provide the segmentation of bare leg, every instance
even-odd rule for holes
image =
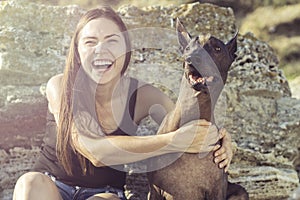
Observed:
[[[44,200],[60,200],[62,199],[58,190],[54,182],[47,176],[41,173],[37,172],[28,172],[20,177],[17,182],[15,186],[13,196],[13,200],[40,200],[42,196]]]
[[[101,194],[97,194],[87,199],[88,200],[120,200],[116,194],[110,193],[99,193]]]

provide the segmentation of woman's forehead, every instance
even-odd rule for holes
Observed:
[[[90,21],[84,26],[80,33],[80,37],[82,38],[87,37],[99,37],[103,38],[108,35],[117,35],[122,36],[121,32],[117,24],[113,21],[109,19],[103,18],[98,18]]]

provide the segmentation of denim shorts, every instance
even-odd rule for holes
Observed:
[[[119,189],[108,186],[101,188],[90,188],[75,186],[71,186],[62,182],[57,180],[56,177],[47,172],[44,173],[54,181],[56,185],[59,190],[61,196],[63,200],[85,200],[90,197],[96,194],[103,193],[113,193],[117,195],[121,200],[127,200],[125,196],[124,191]]]

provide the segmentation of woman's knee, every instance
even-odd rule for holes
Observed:
[[[24,174],[17,180],[16,184],[15,189],[23,188],[30,188],[32,187],[37,188],[41,186],[52,184],[53,184],[50,178],[44,174],[43,174],[39,172],[29,172]]]
[[[55,184],[48,176],[38,172],[29,172],[25,174],[24,174],[17,180],[13,194],[13,199],[16,200],[20,199],[24,200],[39,200],[41,196],[45,196],[46,197],[42,199],[46,199],[55,200],[61,199],[58,189]]]

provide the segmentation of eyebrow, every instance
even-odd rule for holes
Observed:
[[[104,37],[106,39],[114,36],[121,37],[120,35],[116,34],[111,34]]]
[[[116,36],[120,38],[121,36],[117,34],[109,34],[111,35],[107,35],[103,38],[105,39],[110,38]],[[81,39],[87,40],[85,39],[97,39],[97,37],[92,36],[88,36]]]

